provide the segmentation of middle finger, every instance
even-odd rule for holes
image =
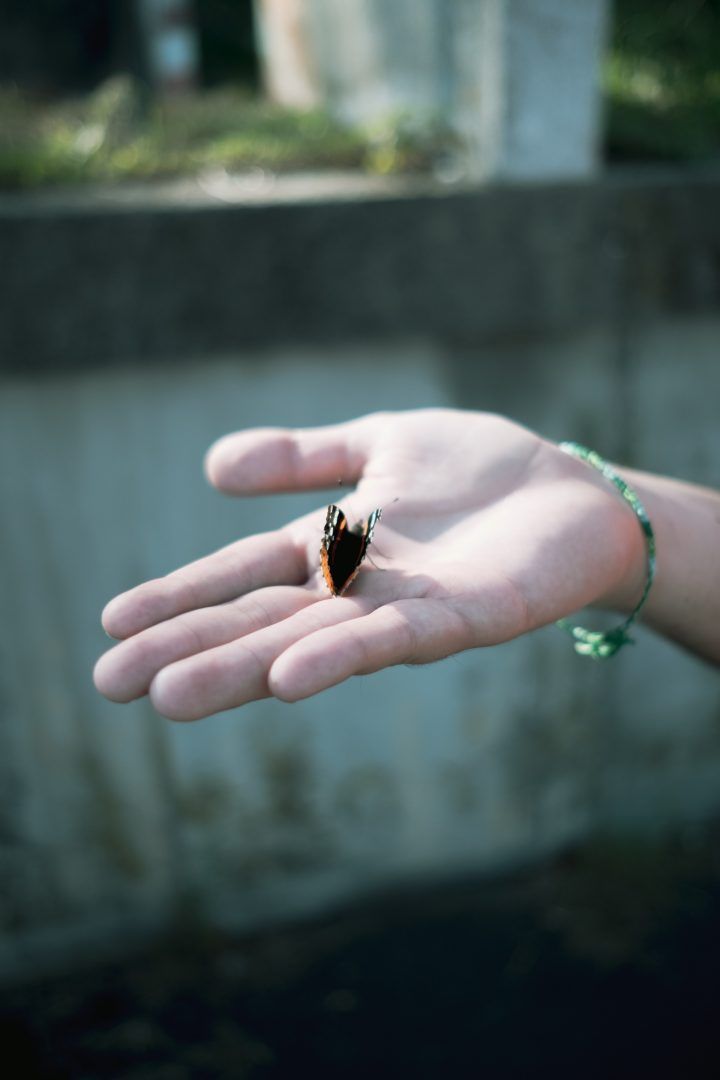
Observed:
[[[157,711],[171,720],[194,720],[269,696],[268,672],[279,654],[300,639],[317,631],[369,613],[378,606],[378,601],[367,598],[353,597],[317,602],[280,622],[231,642],[179,661],[164,668],[155,676],[150,687],[150,697]]]

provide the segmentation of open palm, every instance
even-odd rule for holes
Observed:
[[[246,538],[164,577],[144,584],[110,601],[102,616],[107,632],[122,641],[99,660],[94,677],[99,690],[113,700],[128,701],[149,692],[156,710],[173,719],[195,719],[271,695],[293,702],[354,676],[396,664],[429,662],[468,648],[501,643],[596,601],[612,604],[642,585],[643,541],[633,515],[600,476],[532,432],[499,416],[450,410],[424,410],[405,413],[376,414],[336,426],[298,431],[255,429],[225,437],[211,449],[206,465],[210,480],[223,491],[240,494],[304,490],[331,486],[341,479],[357,486],[341,503],[350,520],[366,517],[376,507],[386,507],[370,552],[376,565],[365,564],[346,595],[332,598],[320,574],[319,555],[326,506],[274,532]]]

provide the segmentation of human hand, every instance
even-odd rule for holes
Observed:
[[[340,502],[351,521],[386,505],[371,552],[379,568],[365,564],[346,595],[332,599],[320,573],[319,556],[326,506],[271,533],[248,537],[167,575],[134,588],[111,601],[102,613],[105,630],[122,641],[97,661],[94,679],[99,690],[112,700],[127,702],[148,693],[158,712],[175,720],[196,719],[270,695],[292,702],[359,675],[397,664],[427,663],[469,648],[500,644],[594,602],[630,611],[642,590],[645,568],[644,543],[633,514],[601,476],[527,429],[496,415],[439,409],[372,415],[330,427],[301,430],[253,429],[224,437],[209,450],[206,465],[210,481],[225,492],[243,495],[330,487],[341,478],[358,486]]]

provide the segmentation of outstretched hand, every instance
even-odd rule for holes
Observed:
[[[642,592],[645,547],[634,516],[600,476],[530,431],[497,415],[448,410],[422,410],[372,415],[334,426],[304,430],[253,429],[224,437],[209,452],[206,464],[209,480],[224,492],[244,495],[332,487],[340,477],[357,488],[342,501],[347,514],[364,518],[376,507],[386,507],[370,552],[377,566],[365,564],[346,595],[333,599],[320,573],[319,556],[326,506],[273,532],[247,538],[112,600],[103,613],[103,627],[120,642],[97,662],[95,684],[109,699],[126,702],[148,693],[157,711],[171,719],[193,720],[270,695],[294,702],[355,676],[394,665],[430,662],[469,648],[499,644],[595,602],[629,610]]]

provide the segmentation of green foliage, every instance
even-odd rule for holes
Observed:
[[[275,172],[322,168],[356,169],[383,174],[430,170],[451,146],[448,135],[434,118],[413,119],[405,115],[390,116],[367,132],[344,127],[322,112],[296,112],[271,106],[242,89],[225,87],[165,102],[153,101],[139,84],[125,76],[111,79],[82,99],[49,104],[33,101],[12,88],[0,89],[0,189],[19,190],[54,185],[198,175],[208,168],[238,172],[259,168]],[[720,0],[615,0],[612,39],[604,70],[606,113],[606,155],[612,160],[712,160],[720,158]],[[227,0],[214,0],[219,9]]]
[[[605,68],[605,86],[607,113],[606,144],[610,158],[690,160],[720,157],[720,0],[616,0],[612,43]]]
[[[115,77],[84,99],[52,105],[33,104],[13,90],[0,91],[0,189],[27,189],[54,184],[121,181],[197,174],[210,167],[237,171],[259,168],[275,171],[321,168],[353,168],[376,172],[401,172],[429,167],[442,141],[431,125],[410,125],[402,117],[391,119],[379,129],[365,133],[342,126],[320,111],[296,112],[269,105],[243,91],[227,88],[155,103],[129,77]]]

